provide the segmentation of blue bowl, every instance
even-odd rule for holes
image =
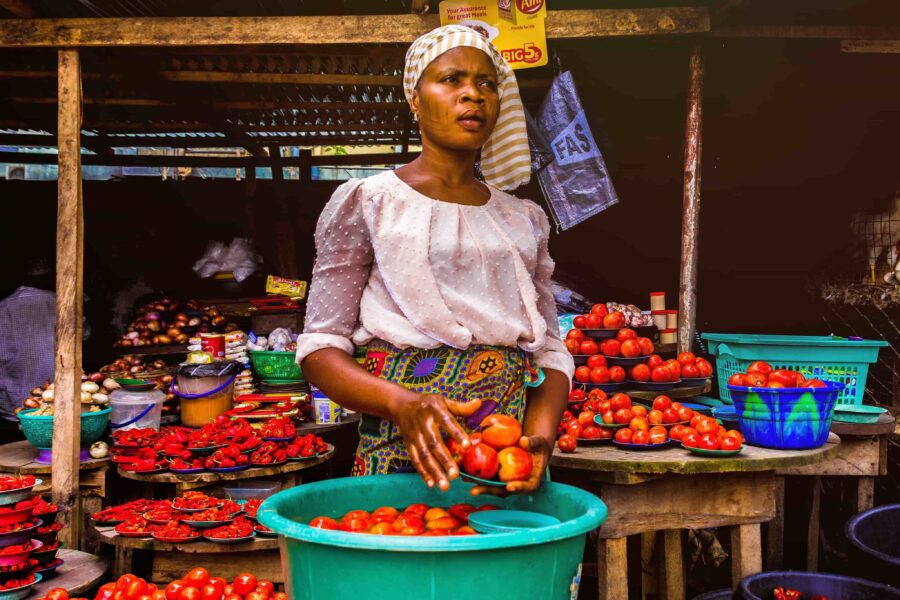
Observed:
[[[762,447],[781,449],[814,449],[824,445],[829,435],[834,409],[843,384],[831,382],[820,388],[770,388],[727,385],[733,399],[740,429],[747,443]]]
[[[469,515],[469,525],[474,529],[482,533],[502,533],[547,527],[560,524],[560,520],[553,516],[531,511],[511,510],[477,511]]]

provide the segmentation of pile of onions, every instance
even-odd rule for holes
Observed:
[[[180,345],[187,344],[190,337],[194,332],[206,333],[211,332],[228,332],[238,329],[236,324],[226,322],[226,319],[215,306],[204,306],[194,299],[182,302],[165,297],[158,301],[147,304],[137,310],[136,316],[121,339],[114,343],[114,347],[138,347],[176,344]]]
[[[114,390],[120,387],[119,384],[102,372],[96,372],[88,375],[82,374],[82,380],[80,392],[80,400],[82,404],[92,405],[92,410],[97,410],[109,404],[109,394]],[[45,412],[37,414],[53,414],[52,405],[54,398],[54,382],[48,381],[42,386],[32,389],[29,397],[24,400],[22,408],[17,410],[36,408],[44,408]]]

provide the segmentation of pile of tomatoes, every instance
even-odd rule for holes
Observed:
[[[682,445],[689,448],[697,448],[707,450],[715,450],[736,451],[740,450],[744,442],[742,434],[736,430],[727,430],[713,417],[709,417],[697,414],[690,422],[689,426],[675,425],[669,432],[672,439],[681,441]]]
[[[819,388],[826,387],[825,383],[818,379],[808,379],[802,374],[796,371],[783,369],[775,369],[768,363],[764,361],[755,361],[749,365],[745,373],[738,373],[731,376],[728,381],[729,385],[751,387],[784,388]]]
[[[23,476],[0,476],[0,492],[6,492],[35,486],[36,478],[32,475],[25,475]]]
[[[419,503],[408,506],[402,511],[390,506],[382,506],[371,512],[360,510],[349,511],[338,520],[325,516],[320,516],[311,520],[309,526],[318,528],[356,533],[383,535],[422,536],[472,535],[478,533],[468,525],[468,516],[475,512],[487,510],[496,510],[498,506],[490,505],[475,506],[468,504],[457,504],[446,509]]]
[[[577,329],[615,329],[624,327],[626,324],[626,317],[623,312],[615,311],[609,311],[607,305],[602,303],[598,303],[593,305],[589,313],[584,315],[579,315],[573,318],[573,326]]]
[[[242,453],[240,445],[234,444],[230,444],[222,448],[218,449],[205,459],[204,464],[205,468],[212,469],[220,469],[248,466],[250,463],[250,457]]]
[[[122,522],[134,516],[139,516],[148,511],[171,504],[165,500],[153,500],[139,499],[119,505],[112,506],[92,514],[92,520],[97,523],[101,524]]]
[[[312,434],[307,434],[301,437],[296,437],[287,447],[286,451],[289,458],[296,458],[300,457],[305,458],[312,457],[326,453],[329,449],[329,445],[319,436]]]
[[[695,379],[700,378],[708,378],[712,376],[712,365],[705,359],[696,356],[690,352],[681,352],[676,359],[663,360],[659,355],[652,354],[646,361],[633,366],[629,373],[631,381],[644,382],[666,383],[679,381],[683,378]]]
[[[23,587],[34,583],[36,579],[34,573],[22,576],[12,577],[0,582],[0,592],[4,591],[8,591]]]
[[[519,446],[522,436],[522,426],[515,418],[501,414],[490,414],[482,421],[478,432],[469,435],[470,446],[465,450],[454,440],[450,440],[448,447],[464,473],[484,479],[492,479],[496,476],[503,482],[522,481],[530,478],[533,468],[533,460],[529,452]]]
[[[247,518],[243,516],[237,516],[231,523],[205,531],[204,536],[209,538],[222,539],[241,539],[253,536],[254,524]]]
[[[189,514],[182,519],[189,524],[193,522],[221,522],[230,521],[234,519],[237,513],[230,509],[235,507],[230,506],[223,508],[211,508],[198,512]]]
[[[251,464],[256,465],[267,465],[280,464],[286,462],[287,458],[287,447],[283,444],[270,441],[266,441],[250,455],[250,460]]]
[[[262,436],[266,438],[294,438],[297,434],[297,428],[292,419],[287,417],[276,417],[268,420],[263,426],[261,430]]]
[[[172,501],[172,507],[178,510],[203,510],[211,508],[219,508],[224,502],[224,500],[210,496],[198,491],[186,491]]]

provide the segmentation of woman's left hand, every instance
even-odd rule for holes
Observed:
[[[505,488],[485,486],[474,486],[471,490],[471,495],[476,496],[483,494],[502,496],[512,493],[517,494],[531,494],[539,488],[544,478],[553,447],[546,438],[539,436],[523,436],[519,443],[520,447],[529,452],[532,456],[533,465],[531,475],[527,480],[508,482]]]

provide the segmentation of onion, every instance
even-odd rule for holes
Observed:
[[[178,328],[174,327],[171,327],[167,329],[166,334],[170,337],[174,337],[178,336],[181,332]]]
[[[188,321],[187,325],[192,327],[199,326],[201,323],[201,319],[197,317],[193,317]]]
[[[155,337],[155,343],[162,345],[167,345],[173,343],[172,337],[165,335],[159,335]]]
[[[94,393],[91,397],[92,401],[98,404],[105,404],[109,402],[109,396],[103,393]]]
[[[113,378],[108,378],[103,381],[102,386],[105,389],[111,391],[118,389],[121,387]]]
[[[149,312],[144,316],[145,320],[150,321],[156,321],[160,319],[160,315],[159,312],[153,311],[155,312]],[[158,310],[164,310],[164,306],[163,308]]]
[[[90,403],[92,398],[92,394],[91,393],[82,391],[80,394],[80,401],[83,403]]]
[[[102,441],[98,441],[91,445],[89,451],[90,454],[93,458],[98,459],[105,458],[109,453],[109,447],[107,443]]]
[[[99,392],[100,386],[96,383],[92,381],[87,381],[81,384],[81,391],[90,394],[94,394]]]
[[[158,321],[152,321],[148,323],[147,324],[147,328],[148,330],[153,332],[157,332],[161,331],[162,327],[161,323]]]
[[[54,390],[50,389],[46,389],[48,390],[43,391],[41,395],[42,400],[47,401],[53,401],[54,397]]]
[[[44,392],[43,388],[37,387],[31,390],[30,394],[33,396],[39,397]]]
[[[97,383],[102,382],[105,377],[102,373],[96,372],[94,373],[93,373],[88,377],[90,381]]]
[[[40,406],[40,402],[38,399],[29,397],[31,398],[27,398],[24,402],[24,406],[29,409],[33,408],[37,408]]]

